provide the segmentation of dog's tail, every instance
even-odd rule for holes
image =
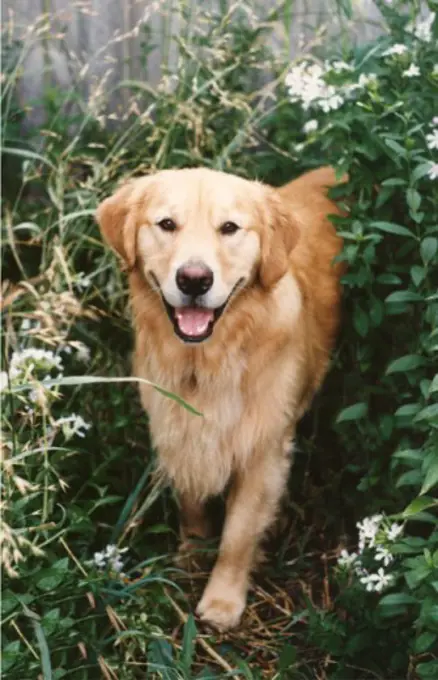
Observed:
[[[296,191],[308,191],[313,189],[319,191],[323,191],[348,181],[349,177],[346,173],[338,179],[337,179],[335,171],[331,166],[324,166],[306,173],[290,183],[290,188]]]

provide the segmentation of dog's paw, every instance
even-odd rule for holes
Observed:
[[[246,597],[242,593],[227,586],[221,587],[212,584],[212,588],[209,583],[196,609],[196,613],[202,620],[221,632],[231,629],[237,626],[239,623],[246,604]]]

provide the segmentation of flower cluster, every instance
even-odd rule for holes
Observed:
[[[384,567],[388,567],[393,561],[394,557],[390,549],[391,545],[403,532],[403,525],[389,522],[383,514],[376,514],[357,523],[359,532],[358,553],[350,553],[346,550],[342,550],[338,560],[338,566],[348,570],[353,569],[362,585],[369,591],[380,592],[393,583],[393,575],[385,572]],[[375,571],[370,571],[363,566],[368,557],[372,563],[379,563],[383,565]]]
[[[406,30],[419,40],[426,43],[430,43],[432,40],[432,27],[434,23],[436,15],[433,11],[426,18],[422,20],[419,18],[414,22],[410,23],[406,28]]]
[[[331,73],[339,73],[343,70],[351,70],[351,66],[342,62],[327,63],[323,66],[307,61],[302,61],[291,69],[286,77],[285,82],[291,101],[300,103],[302,107],[305,111],[312,107],[320,108],[325,113],[340,108],[343,104],[346,98],[352,91],[351,85],[336,86],[326,82],[327,76]]]
[[[59,418],[52,423],[53,428],[61,429],[66,440],[70,439],[75,435],[84,439],[87,430],[91,427],[91,424],[85,422],[81,416],[74,414],[68,416]]]
[[[63,367],[61,357],[55,354],[50,350],[29,348],[19,351],[13,351],[9,365],[9,374],[11,381],[16,381],[27,378],[34,374],[34,371],[43,372],[47,375],[55,368],[62,375]]]
[[[124,563],[121,556],[129,549],[127,548],[119,548],[113,544],[108,544],[103,552],[94,552],[92,564],[100,570],[107,570],[122,574],[122,570],[124,566]]]

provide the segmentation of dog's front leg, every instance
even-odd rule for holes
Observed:
[[[289,456],[283,452],[276,454],[271,449],[269,459],[261,458],[250,462],[247,469],[237,476],[231,489],[227,504],[226,518],[217,561],[197,609],[197,614],[204,620],[219,630],[226,630],[238,624],[245,607],[250,573],[253,565],[255,552],[260,539],[273,521],[287,481],[290,462]]]

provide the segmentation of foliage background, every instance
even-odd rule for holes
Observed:
[[[3,36],[3,257],[2,407],[4,428],[2,557],[3,565],[3,672],[9,678],[180,678],[241,676],[249,678],[433,678],[437,673],[438,603],[438,537],[436,517],[438,386],[436,353],[438,346],[438,195],[433,170],[437,160],[433,120],[437,113],[436,20],[429,40],[418,37],[409,25],[435,3],[385,2],[380,4],[385,29],[381,37],[366,45],[312,43],[305,48],[306,60],[320,65],[326,81],[342,94],[342,104],[325,112],[316,99],[307,109],[299,96],[294,102],[286,76],[295,66],[282,50],[272,51],[266,38],[274,20],[290,21],[290,3],[279,7],[277,16],[257,17],[245,3],[227,4],[207,17],[200,6],[187,34],[180,37],[181,58],[177,75],[166,71],[155,90],[143,82],[125,83],[130,103],[118,119],[74,94],[47,87],[40,102],[46,117],[43,127],[23,133],[24,110],[17,96],[23,46]],[[336,223],[345,240],[344,322],[332,370],[320,395],[300,427],[297,461],[278,535],[272,539],[272,558],[255,582],[243,628],[222,637],[197,627],[191,614],[206,574],[185,572],[172,562],[177,544],[175,505],[169,491],[155,488],[151,474],[153,455],[147,433],[147,419],[139,406],[135,386],[120,380],[129,374],[131,336],[124,278],[102,244],[92,215],[98,202],[124,177],[161,168],[204,165],[279,184],[321,163],[331,163],[351,179],[336,197],[350,212]],[[340,551],[357,545],[356,522],[378,511],[404,526],[404,532],[392,545],[391,584],[386,593],[367,592],[354,571],[337,566]],[[113,543],[126,548],[122,577],[115,568],[99,568],[92,555]],[[53,351],[54,367],[34,355],[15,375],[10,367],[29,348]],[[79,414],[92,428],[75,428],[59,419]],[[354,70],[324,66],[326,57],[352,65]],[[38,23],[39,39],[50,40],[49,23]],[[366,76],[362,89],[346,91],[361,75]],[[387,56],[383,53],[400,43],[407,50]],[[413,63],[420,69],[417,76],[404,75]],[[340,12],[350,13],[349,3],[340,3]],[[144,33],[144,50],[153,49]],[[49,374],[53,383],[40,386]]]

